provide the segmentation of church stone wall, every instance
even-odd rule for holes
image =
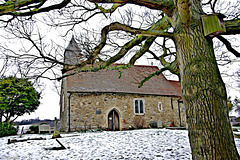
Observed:
[[[99,93],[72,93],[70,97],[70,126],[71,131],[81,130],[93,128],[100,128],[104,129],[108,128],[108,114],[114,109],[119,115],[120,130],[125,129],[136,128],[135,123],[136,119],[140,117],[144,120],[144,128],[148,128],[151,121],[156,121],[154,122],[162,121],[163,126],[168,126],[172,124],[179,126],[179,110],[178,97],[154,96],[147,95],[127,94]],[[144,115],[134,115],[134,98],[143,98],[145,102],[145,111]],[[185,120],[183,120],[185,113],[181,113],[182,126],[185,126]],[[158,105],[160,101],[162,104],[162,109],[161,111]],[[65,129],[69,127],[67,123],[64,124],[68,126],[61,126]],[[66,119],[62,121],[68,121],[69,117],[65,116]]]

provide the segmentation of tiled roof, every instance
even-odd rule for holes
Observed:
[[[180,81],[168,80],[172,85],[173,87],[176,91],[176,93],[177,91],[180,96],[181,94],[181,84],[178,82]],[[182,101],[182,97],[180,97],[179,101]]]
[[[138,86],[143,79],[154,72],[158,71],[158,67],[154,66],[147,66],[135,65],[128,69],[121,69],[121,77],[119,78],[120,74],[118,70],[110,70],[106,69],[96,72],[81,72],[72,76],[67,77],[67,91],[76,92],[100,92],[121,93],[144,94],[154,95],[175,96],[181,96],[181,92],[174,82],[170,81],[165,78],[163,74],[158,75],[160,76],[155,76],[146,82],[144,84],[140,89]],[[180,82],[175,82],[178,83]]]

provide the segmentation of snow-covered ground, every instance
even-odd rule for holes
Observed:
[[[146,129],[142,130],[123,131],[113,132],[109,132],[81,133],[61,134],[62,138],[57,139],[68,149],[62,150],[47,150],[52,147],[60,147],[60,146],[55,139],[51,139],[52,135],[23,135],[22,139],[42,137],[47,139],[45,140],[31,140],[24,142],[20,142],[7,144],[7,139],[20,139],[19,136],[13,136],[0,138],[0,159],[37,160],[41,159],[46,160],[64,160],[97,159],[125,159],[136,160],[141,159],[178,160],[191,159],[191,155],[187,132],[186,130],[181,130],[153,129]],[[240,139],[235,139],[238,150],[240,151]]]

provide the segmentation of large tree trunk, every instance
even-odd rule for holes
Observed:
[[[235,145],[233,134],[230,124],[227,106],[227,99],[225,86],[219,72],[213,49],[212,40],[203,36],[201,25],[196,25],[192,27],[181,27],[175,37],[175,41],[177,46],[177,53],[179,57],[181,81],[181,85],[184,104],[186,109],[189,137],[192,153],[192,158],[197,160],[204,159],[218,159],[231,160],[239,159],[239,155]]]

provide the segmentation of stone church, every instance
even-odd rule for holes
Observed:
[[[167,127],[171,125],[181,127],[186,127],[186,118],[185,109],[181,99],[181,94],[180,83],[176,81],[167,80],[163,74],[154,77],[149,80],[140,88],[137,87],[143,79],[149,75],[157,71],[159,67],[153,66],[135,65],[128,69],[114,70],[106,69],[96,72],[80,72],[74,75],[66,77],[62,80],[60,103],[60,131],[74,131],[88,129],[94,129],[98,128],[110,130],[122,130],[136,128],[148,128],[154,125],[158,127]],[[72,39],[65,51],[64,56],[65,63],[74,64],[80,63],[81,55],[81,51],[74,39]],[[114,64],[111,66],[120,65],[122,64]]]

